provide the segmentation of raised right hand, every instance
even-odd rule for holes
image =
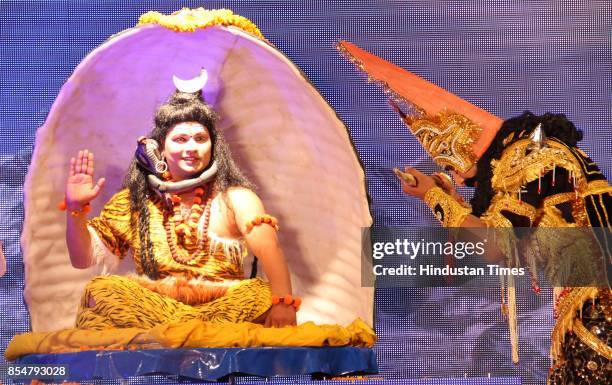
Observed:
[[[71,158],[69,176],[66,185],[66,205],[69,210],[80,210],[86,204],[90,202],[98,196],[104,184],[105,179],[101,178],[94,184],[93,174],[94,174],[94,154],[86,149],[79,151],[77,157]]]

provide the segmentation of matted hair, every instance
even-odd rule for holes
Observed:
[[[476,188],[471,203],[474,215],[480,216],[487,210],[495,193],[491,183],[493,173],[491,161],[500,159],[505,148],[520,139],[527,137],[541,122],[543,131],[547,137],[554,137],[569,146],[575,146],[582,138],[582,131],[578,130],[570,120],[563,114],[547,113],[541,116],[535,115],[528,110],[519,116],[506,120],[503,124],[485,153],[478,161],[476,175],[471,178],[465,180],[465,184]],[[512,140],[505,144],[503,142],[511,133],[515,134]]]
[[[254,185],[244,176],[233,160],[229,147],[222,134],[216,127],[218,117],[214,110],[203,100],[201,93],[185,93],[176,91],[167,102],[161,105],[156,112],[154,121],[155,125],[148,137],[157,141],[162,147],[169,132],[176,124],[184,122],[198,122],[208,129],[210,135],[212,147],[212,158],[217,164],[218,170],[212,184],[213,190],[223,194],[231,187],[238,186],[253,189]],[[131,210],[138,215],[132,215],[132,227],[137,228],[141,247],[140,261],[144,273],[152,279],[158,279],[158,272],[149,233],[149,222],[150,214],[146,201],[155,196],[156,192],[150,188],[147,182],[147,171],[139,165],[137,161],[133,159],[123,183],[123,187],[129,190]],[[211,166],[212,162],[207,167]]]

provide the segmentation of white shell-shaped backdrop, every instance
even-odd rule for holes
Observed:
[[[372,321],[373,289],[360,287],[361,228],[371,224],[362,167],[350,142],[346,128],[330,107],[294,64],[272,46],[234,27],[212,27],[194,32],[174,32],[156,25],[147,25],[127,30],[114,36],[88,55],[77,68],[61,90],[44,125],[37,130],[35,150],[25,185],[25,220],[22,238],[26,277],[25,293],[34,331],[48,331],[73,327],[77,308],[84,286],[100,269],[77,270],[70,265],[65,239],[65,213],[57,210],[57,203],[63,198],[70,157],[80,149],[87,148],[96,154],[96,178],[106,176],[107,183],[100,197],[94,201],[92,213],[96,215],[107,200],[118,190],[134,152],[137,137],[151,131],[155,109],[173,93],[173,74],[185,80],[196,76],[202,67],[208,71],[209,79],[204,94],[222,118],[220,124],[238,164],[256,185],[267,212],[278,217],[281,228],[279,236],[291,270],[295,293],[304,299],[298,321],[347,324],[357,317]]]

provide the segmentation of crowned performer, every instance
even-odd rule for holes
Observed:
[[[477,188],[470,205],[466,204],[443,173],[428,176],[411,167],[397,173],[400,178],[403,191],[424,201],[445,227],[487,227],[502,228],[525,227],[546,228],[597,227],[610,228],[612,215],[612,188],[597,166],[577,145],[583,135],[564,115],[548,113],[539,117],[529,112],[505,121],[415,75],[360,49],[351,43],[343,42],[338,48],[371,77],[388,87],[394,97],[391,103],[435,162],[453,175],[455,182]],[[555,287],[555,314],[557,321],[552,333],[552,349],[553,366],[549,379],[550,384],[600,384],[609,379],[612,355],[610,344],[611,306],[611,291],[608,285],[603,287]],[[580,253],[585,244],[572,239],[550,240],[546,263],[553,264],[563,255]],[[510,331],[513,348],[513,361],[518,362],[515,290],[510,283],[508,288]],[[509,266],[515,263],[514,256],[500,244]],[[409,113],[402,109],[400,103],[409,105]],[[537,293],[540,289],[534,278],[534,289]],[[588,247],[597,248],[593,241]],[[609,256],[604,253],[607,265]],[[528,242],[521,245],[531,246]]]

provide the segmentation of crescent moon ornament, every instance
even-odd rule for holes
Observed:
[[[174,75],[173,76],[173,82],[175,86],[180,92],[189,93],[194,93],[198,92],[203,89],[208,80],[208,74],[206,70],[202,67],[200,74],[194,78],[187,80],[181,79]]]

